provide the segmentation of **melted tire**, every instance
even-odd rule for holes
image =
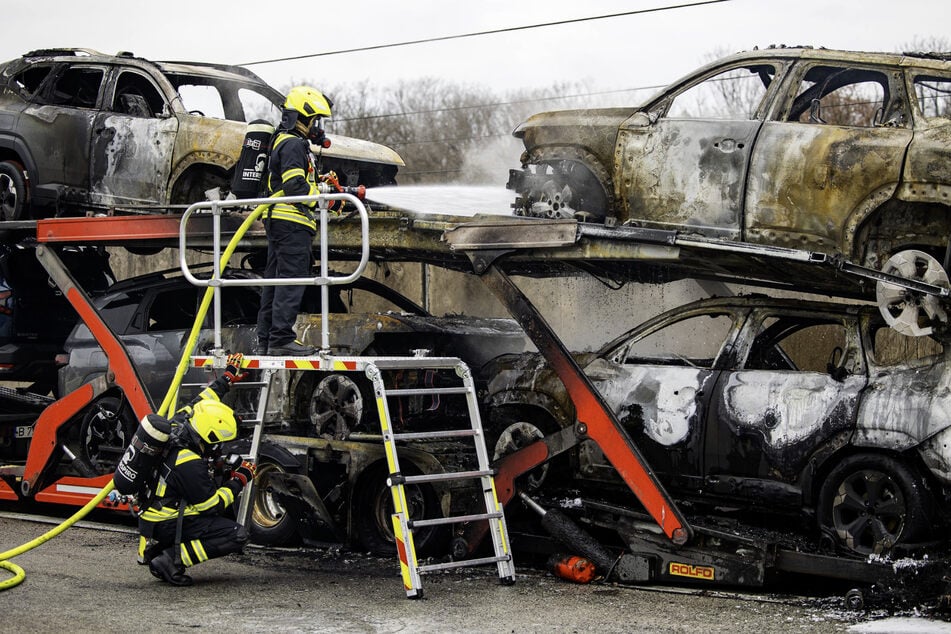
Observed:
[[[377,463],[366,469],[354,489],[352,505],[354,536],[362,548],[371,553],[382,556],[395,556],[397,551],[392,524],[393,503],[391,491],[386,482],[388,474],[385,463]],[[430,519],[442,516],[439,500],[434,489],[428,484],[404,485],[411,519]],[[414,531],[414,543],[419,556],[435,552],[445,541],[445,533],[440,526],[419,528]],[[404,467],[404,475],[419,475],[418,469]]]

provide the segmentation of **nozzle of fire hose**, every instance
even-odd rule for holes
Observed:
[[[519,497],[533,510],[541,516],[542,527],[554,538],[582,555],[593,563],[599,573],[606,576],[610,574],[616,562],[617,558],[609,552],[593,537],[564,514],[556,509],[545,509],[533,500],[523,492],[518,492]]]
[[[353,186],[341,186],[334,181],[330,182],[318,183],[318,189],[320,193],[345,193],[353,195],[361,201],[365,199],[366,189],[365,185]]]
[[[365,199],[366,192],[366,188],[363,184],[358,186],[354,187],[347,186],[342,188],[343,192],[351,194],[355,196],[362,201]]]

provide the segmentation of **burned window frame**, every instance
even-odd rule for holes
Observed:
[[[40,105],[47,105],[55,107],[82,110],[96,110],[101,109],[102,99],[107,86],[110,69],[108,65],[102,64],[78,63],[70,63],[68,64],[58,64],[54,70],[52,76],[47,79],[42,86],[42,91],[35,93],[34,102]],[[73,70],[84,72],[99,71],[101,75],[96,95],[91,105],[79,105],[71,102],[63,103],[53,98],[53,94],[60,81]]]
[[[744,60],[709,69],[705,72],[690,77],[667,90],[644,108],[652,121],[662,119],[685,120],[739,120],[731,117],[713,119],[706,117],[670,117],[669,113],[672,105],[681,95],[706,82],[713,80],[717,76],[732,71],[760,66],[773,66],[774,72],[756,109],[741,120],[748,121],[765,120],[788,73],[791,62],[787,60],[770,58]]]
[[[944,362],[951,351],[951,345],[932,336],[915,337],[899,333],[887,324],[878,312],[871,312],[863,319],[863,341],[869,366],[876,371],[887,371],[891,369],[930,366]],[[880,343],[877,337],[879,332],[887,333],[892,340],[893,352],[900,343],[909,353],[914,347],[915,355],[904,355],[900,358],[890,359],[880,350]],[[933,349],[926,354],[921,353],[928,348]],[[942,347],[940,351],[933,350],[937,346]]]
[[[686,366],[717,370],[728,369],[731,364],[732,353],[735,347],[738,336],[747,318],[748,311],[730,307],[709,307],[702,310],[691,311],[669,316],[665,319],[646,323],[626,332],[603,346],[597,355],[618,365],[633,364],[661,364],[678,365],[671,360],[678,359]],[[685,321],[701,317],[714,318],[726,317],[731,320],[731,324],[717,351],[708,364],[697,365],[695,357],[686,358],[666,356],[662,357],[631,357],[631,350],[638,343],[665,329]]]
[[[810,373],[832,373],[832,366],[844,368],[843,376],[863,376],[867,374],[867,368],[863,352],[858,319],[853,315],[838,313],[822,313],[794,311],[771,308],[763,308],[755,311],[748,324],[745,348],[739,355],[737,367],[741,370],[748,371]],[[833,345],[826,360],[826,371],[801,368],[780,344],[787,339],[798,334],[807,329],[822,326],[841,327],[844,346]],[[764,364],[756,364],[754,356],[758,345],[767,345],[759,341],[768,333],[769,347],[776,349],[793,367],[784,368],[768,367]],[[838,357],[834,358],[836,349],[841,349]]]
[[[39,95],[45,90],[47,84],[56,73],[56,64],[52,63],[38,63],[34,64],[28,64],[13,74],[9,77],[8,85],[23,99],[28,102],[32,102]],[[18,79],[25,74],[44,69],[46,71],[42,79],[38,82],[33,90],[28,92],[25,85],[21,83]]]
[[[922,107],[921,100],[923,99],[918,90],[919,81],[923,79],[925,80],[946,82],[951,88],[951,73],[942,73],[936,70],[914,69],[908,71],[909,94],[913,110],[917,119],[932,124],[936,122],[943,125],[946,122],[951,122],[951,92],[948,93],[948,101],[949,105],[947,114],[941,115],[929,116]]]
[[[784,97],[778,101],[775,120],[800,125],[825,125],[864,129],[874,129],[885,126],[911,128],[911,119],[903,83],[903,76],[900,71],[871,64],[853,64],[830,60],[807,60],[799,63],[789,77]],[[844,87],[869,82],[878,83],[883,89],[881,106],[867,125],[800,121],[800,116],[809,110],[812,100],[805,104],[797,104],[807,93],[820,86],[815,92],[820,100]],[[802,88],[810,73],[826,67],[832,71],[821,85],[817,82],[803,91]],[[872,75],[880,77],[881,81],[876,81]]]
[[[103,103],[103,109],[115,113],[130,116],[149,118],[167,118],[171,116],[169,102],[163,90],[157,85],[151,76],[138,68],[127,66],[115,66],[108,79],[108,85]],[[125,111],[117,107],[116,101],[119,96],[120,82],[125,74],[135,76],[141,82],[147,85],[154,93],[154,97],[158,98],[159,102],[155,102],[145,95],[141,95],[151,111],[150,116]]]

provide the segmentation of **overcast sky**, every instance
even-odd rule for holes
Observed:
[[[318,85],[365,79],[384,85],[428,76],[485,86],[497,94],[522,87],[545,87],[564,80],[584,82],[595,91],[665,84],[693,69],[715,52],[730,52],[777,44],[805,44],[835,48],[895,51],[922,37],[950,40],[951,0],[796,0],[729,0],[721,3],[402,47],[249,66],[277,88],[304,81]],[[32,49],[47,47],[87,47],[110,53],[126,49],[142,57],[160,60],[199,60],[234,64],[508,28],[683,4],[691,0],[601,0],[594,2],[555,0],[478,0],[460,3],[449,0],[346,0],[339,2],[272,3],[260,0],[199,1],[39,0],[24,2],[6,1],[0,59],[10,59]]]

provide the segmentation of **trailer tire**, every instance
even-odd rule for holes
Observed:
[[[352,522],[355,537],[363,548],[374,555],[393,556],[397,551],[392,525],[393,504],[391,491],[387,483],[388,470],[385,462],[378,462],[368,467],[361,475],[354,489],[352,501]],[[404,485],[411,519],[430,519],[442,516],[438,496],[430,484]],[[414,531],[414,542],[418,555],[434,552],[444,541],[445,534],[440,526],[420,528]],[[418,475],[420,471],[411,464],[403,467],[403,475]]]
[[[888,553],[896,546],[914,544],[928,538],[931,524],[931,496],[922,479],[913,468],[893,457],[880,454],[862,453],[846,457],[830,471],[822,486],[819,497],[818,520],[821,528],[827,529],[844,549],[863,555]]]

